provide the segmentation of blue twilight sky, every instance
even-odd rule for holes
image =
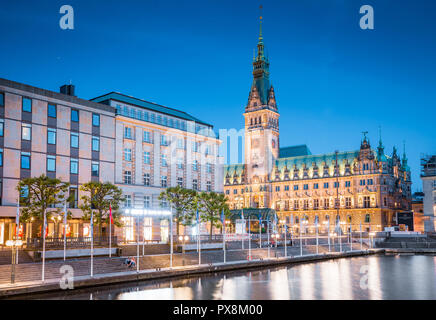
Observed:
[[[56,91],[59,86],[72,80],[78,96],[89,99],[111,91],[117,91],[172,107],[182,109],[218,128],[242,128],[243,114],[252,80],[252,55],[257,41],[260,0],[144,1],[13,0],[2,0],[0,8],[0,77]],[[435,130],[436,106],[436,0],[270,0],[263,2],[264,40],[271,64],[271,80],[274,85],[280,113],[281,146],[307,143],[313,154],[355,149],[360,146],[361,131],[368,131],[371,144],[375,148],[378,141],[378,127],[382,126],[382,136],[387,154],[391,154],[394,144],[402,154],[404,139],[412,172],[414,190],[422,189],[419,177],[419,159],[421,153],[436,153],[436,135]],[[375,30],[360,30],[359,25],[359,7],[366,4],[372,5],[375,13]],[[59,8],[66,3],[74,7],[75,30],[61,30],[59,26]]]

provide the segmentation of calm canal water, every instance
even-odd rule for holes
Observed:
[[[436,299],[436,256],[388,256],[380,255],[374,256],[334,260],[276,268],[213,275],[204,277],[140,283],[101,287],[61,294],[41,295],[32,298],[43,299],[147,300],[208,299],[281,299],[289,300],[304,299]]]

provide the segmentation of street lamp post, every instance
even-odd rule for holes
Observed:
[[[277,259],[278,257],[278,248],[277,243],[279,238],[280,238],[279,234],[276,233],[271,236],[275,239],[275,255]]]
[[[248,230],[249,244],[248,242],[249,248],[249,259],[247,260],[251,261],[252,260],[251,255],[251,218],[249,215],[248,222]]]
[[[270,258],[270,236],[269,232],[270,224],[269,218],[268,216],[267,225],[267,235],[268,251],[268,258]]]
[[[300,217],[300,231],[299,229],[300,237],[300,256],[304,255],[303,254],[302,241],[302,221]]]
[[[6,241],[6,246],[11,248],[12,253],[11,258],[11,284],[14,284],[15,282],[15,266],[17,261],[16,260],[16,256],[17,248],[21,247],[23,244],[22,240],[15,239],[17,240],[10,240]]]
[[[363,250],[363,246],[362,231],[362,225],[360,222],[360,245],[361,251]]]
[[[185,242],[190,239],[189,238],[187,235],[183,235],[185,236],[179,236],[179,241],[182,241],[182,265],[185,266]]]
[[[318,221],[316,221],[316,254],[319,254],[319,243],[318,234],[319,230],[317,229],[319,229],[318,225]]]

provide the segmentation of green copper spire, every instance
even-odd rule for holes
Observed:
[[[382,142],[381,131],[381,126],[379,126],[379,144],[377,150],[377,155],[378,161],[383,161],[383,162],[387,160],[385,155],[384,152],[384,147]]]
[[[403,141],[403,152],[402,163],[402,167],[404,171],[409,171],[410,169],[410,167],[408,165],[408,160],[406,156],[406,152],[405,141]]]
[[[260,14],[260,19],[259,36],[257,46],[257,54],[253,62],[253,85],[255,85],[259,93],[259,95],[262,105],[268,104],[268,98],[270,89],[269,76],[269,63],[265,56],[265,50],[263,41],[262,28],[262,22],[263,18]],[[261,11],[263,6],[260,6]]]

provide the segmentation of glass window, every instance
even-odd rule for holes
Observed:
[[[131,128],[129,127],[125,127],[124,130],[124,137],[128,139],[131,139],[132,137]]]
[[[132,150],[128,148],[125,148],[124,151],[124,157],[125,161],[132,161]]]
[[[4,136],[4,119],[0,119],[0,137]]]
[[[151,142],[150,136],[150,132],[148,131],[144,131],[143,137],[143,141],[149,143]]]
[[[78,160],[76,159],[71,159],[70,162],[70,173],[73,174],[78,174]]]
[[[179,187],[183,187],[183,177],[178,177],[177,179],[177,183]]]
[[[144,208],[150,208],[150,202],[151,204],[150,197],[150,196],[144,196]],[[150,217],[149,219],[151,219]]]
[[[194,160],[192,166],[193,170],[196,171],[198,170],[198,161],[196,160]]]
[[[324,184],[324,188],[327,189],[329,188],[329,183],[327,182],[325,183]]]
[[[150,152],[144,152],[144,164],[150,164]]]
[[[30,141],[31,139],[31,125],[29,124],[22,124],[22,140],[26,140]]]
[[[334,188],[339,188],[339,182],[334,182]]]
[[[32,112],[32,100],[28,98],[24,98],[23,96],[22,103],[22,111],[27,112]]]
[[[314,189],[318,189],[318,183],[315,183],[313,186]]]
[[[0,166],[3,166],[3,149],[0,149]]]
[[[127,184],[132,184],[132,176],[131,171],[124,171],[124,183]]]
[[[168,145],[168,141],[167,136],[163,135],[161,135],[161,144],[162,146],[166,146]]]
[[[177,161],[177,168],[179,169],[183,169],[183,158],[178,158]]]
[[[193,184],[193,190],[198,190],[198,183],[197,179],[193,179],[192,186]]]
[[[212,190],[211,185],[211,181],[207,181],[206,184],[206,188],[208,192],[211,192]]]
[[[132,205],[132,199],[131,195],[126,195],[125,198],[124,202],[124,206],[127,208],[130,208]]]
[[[184,149],[184,139],[178,139],[177,142],[177,148],[180,149]]]
[[[150,175],[149,173],[145,173],[144,176],[144,186],[150,186]]]
[[[212,173],[212,164],[211,163],[207,163],[206,165],[206,169],[207,173]]]
[[[161,176],[161,186],[163,187],[167,187],[167,176]]]
[[[98,114],[93,114],[92,117],[92,125],[98,127],[100,126],[100,115]]]
[[[97,162],[92,162],[91,171],[91,176],[98,177],[99,175],[99,163]]]
[[[57,114],[56,105],[50,104],[48,104],[48,117],[55,118],[57,117]]]
[[[71,109],[71,121],[75,122],[79,122],[79,111],[75,109]]]
[[[49,128],[47,132],[47,143],[50,144],[56,144],[56,129]]]
[[[0,93],[0,107],[3,107],[4,105],[4,93]]]
[[[70,140],[71,140],[70,143],[72,148],[79,148],[79,135],[76,133],[71,133]]]
[[[167,162],[167,156],[164,154],[161,155],[162,162],[162,166],[165,167],[168,165]]]
[[[70,187],[69,198],[70,198],[69,207],[70,208],[77,208],[78,202],[78,189],[75,187]]]
[[[30,169],[30,153],[26,153],[22,152],[21,155],[21,169]]]
[[[99,151],[99,138],[97,137],[92,137],[92,151]]]
[[[50,172],[55,172],[56,170],[56,157],[52,156],[47,156],[47,171]]]

